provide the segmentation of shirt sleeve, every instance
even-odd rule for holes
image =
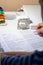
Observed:
[[[23,55],[10,56],[6,56],[2,59],[1,64],[2,65],[43,65],[43,52],[36,51],[30,55],[25,55],[21,56]]]

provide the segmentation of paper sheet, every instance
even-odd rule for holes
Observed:
[[[0,41],[3,48],[5,52],[14,51],[26,51],[26,52],[30,51],[41,50],[39,51],[43,50],[43,37],[41,37],[34,32],[36,31],[28,30],[20,30],[22,31],[17,31],[11,34],[9,34],[11,33],[7,34],[1,36],[1,41]]]

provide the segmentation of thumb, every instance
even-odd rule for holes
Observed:
[[[36,30],[39,35],[40,33],[43,34],[43,28],[38,29]]]
[[[43,33],[43,28],[40,28],[39,31],[39,33]]]

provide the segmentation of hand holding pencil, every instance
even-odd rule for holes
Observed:
[[[43,36],[43,23],[39,23],[36,28],[36,30],[39,36],[40,35],[42,38]]]

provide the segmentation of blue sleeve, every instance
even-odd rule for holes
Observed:
[[[43,52],[41,52],[35,51],[34,53],[30,55],[26,55],[20,56],[21,55],[11,56],[6,56],[2,59],[1,64],[2,65],[43,65]]]

